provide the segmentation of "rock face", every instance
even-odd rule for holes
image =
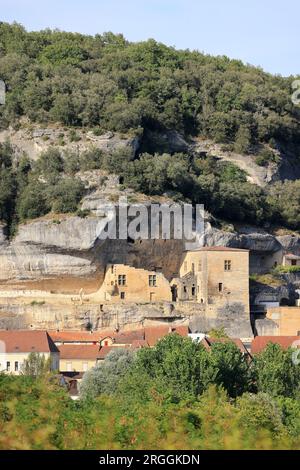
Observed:
[[[91,218],[69,217],[63,220],[46,220],[29,223],[21,226],[12,244],[13,247],[23,244],[41,245],[44,247],[54,247],[57,249],[77,250],[82,251],[91,249],[94,245],[99,234],[98,230],[99,222],[98,218]]]
[[[277,323],[269,319],[257,319],[255,322],[255,333],[259,336],[277,336],[279,328]]]
[[[9,140],[14,149],[17,158],[21,157],[23,154],[27,154],[30,158],[34,160],[38,159],[41,153],[54,146],[60,148],[61,152],[70,151],[82,152],[94,147],[98,148],[106,152],[112,152],[126,147],[130,152],[133,158],[137,151],[140,141],[140,137],[136,136],[130,137],[123,137],[117,134],[110,132],[97,136],[90,132],[85,133],[80,130],[76,130],[77,137],[76,141],[72,141],[69,132],[62,128],[55,127],[47,128],[41,128],[37,127],[33,130],[25,127],[17,131],[10,128],[0,132],[0,143],[4,143],[5,141]]]
[[[228,246],[234,248],[247,249],[252,251],[267,252],[275,252],[281,249],[282,247],[279,240],[274,236],[264,231],[253,227],[241,227],[238,232],[228,232],[215,228],[209,223],[207,223],[203,241],[204,245],[213,246],[215,245],[220,246]]]
[[[72,278],[90,277],[94,280],[98,275],[98,284],[102,282],[104,272],[106,264],[113,263],[129,264],[137,268],[142,268],[150,270],[161,268],[165,276],[169,279],[177,275],[185,245],[183,240],[158,240],[104,239],[103,234],[106,223],[103,217],[103,207],[115,207],[109,200],[112,194],[117,197],[126,193],[120,191],[117,180],[108,179],[104,189],[97,189],[84,198],[81,208],[90,210],[91,215],[84,218],[73,216],[56,216],[52,219],[47,217],[19,226],[17,236],[10,242],[5,238],[4,226],[0,226],[0,282],[9,283],[61,276]],[[241,228],[239,232],[228,232],[215,228],[208,221],[205,226],[205,232],[201,240],[204,245],[211,246],[225,246],[250,250],[250,270],[255,273],[266,272],[273,266],[275,260],[281,263],[283,254],[287,250],[299,254],[300,250],[299,238],[291,235],[276,237],[263,231],[252,228]]]
[[[83,330],[89,328],[95,330],[103,328],[134,328],[145,324],[149,325],[158,323],[177,324],[188,324],[192,332],[208,332],[214,328],[224,328],[225,332],[232,337],[250,338],[253,336],[249,318],[240,317],[240,311],[233,306],[224,318],[207,318],[201,309],[201,305],[197,304],[187,307],[171,303],[141,304],[132,303],[108,305],[67,305],[63,307],[45,302],[44,303],[14,304],[8,300],[8,304],[0,304],[0,328],[25,329],[35,328],[40,329],[79,329]]]
[[[266,166],[258,166],[255,160],[255,155],[242,155],[224,150],[224,147],[211,141],[206,139],[195,140],[190,147],[190,150],[204,156],[208,155],[216,157],[222,161],[229,162],[234,164],[246,172],[248,181],[259,186],[263,187],[276,181],[283,181],[286,179],[294,180],[300,178],[300,170],[299,161],[294,155],[289,152],[283,152],[275,151],[278,163],[271,162]]]
[[[271,302],[286,303],[291,302],[292,305],[295,301],[296,295],[295,289],[295,285],[286,281],[283,276],[282,285],[276,286],[271,286],[264,284],[256,283],[251,286],[250,292],[251,304],[254,305],[260,305],[266,302]]]
[[[189,310],[193,313],[190,316],[190,324],[189,324],[191,332],[196,333],[207,333],[213,329],[221,329],[223,328],[226,334],[231,337],[245,338],[250,338],[254,335],[251,327],[249,315],[245,313],[243,305],[236,303],[225,308],[219,309],[216,318],[207,317],[201,309],[201,305],[197,304],[179,306],[178,312],[182,310],[186,315]]]
[[[286,252],[292,252],[293,254],[300,255],[300,238],[298,235],[293,234],[289,235],[277,236],[277,240],[281,245]]]
[[[185,139],[181,134],[174,130],[168,130],[164,132],[149,131],[149,130],[144,133],[143,138],[141,142],[141,152],[147,151],[151,153],[171,153],[169,154],[184,152],[189,152],[190,146]]]

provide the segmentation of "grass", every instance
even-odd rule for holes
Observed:
[[[250,282],[255,282],[261,284],[267,285],[273,287],[278,287],[284,284],[283,280],[281,279],[280,278],[278,274],[268,273],[264,274],[254,274],[250,275],[249,280],[250,278]]]

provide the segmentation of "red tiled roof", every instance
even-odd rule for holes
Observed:
[[[212,246],[210,247],[206,246],[208,247],[203,247],[193,250],[185,250],[188,251],[207,251],[226,252],[249,252],[249,250],[245,249],[241,249],[229,247],[219,246]]]
[[[260,353],[263,349],[264,350],[269,343],[278,344],[284,349],[288,349],[293,343],[295,341],[300,341],[300,336],[258,336],[252,341],[251,348],[251,353],[254,354]]]
[[[94,332],[84,331],[53,331],[49,330],[48,333],[50,335],[54,342],[93,342],[98,342],[105,337],[113,334],[112,330],[98,331]]]
[[[4,343],[5,352],[9,352],[10,353],[15,352],[15,353],[19,352],[26,353],[34,352],[41,353],[58,352],[58,350],[51,338],[46,331],[38,330],[0,330],[0,341]],[[0,350],[2,349],[0,343]]]
[[[149,346],[146,340],[142,339],[138,340],[134,340],[131,345],[131,348],[134,349],[138,349],[140,348]]]
[[[130,345],[134,347],[150,346],[154,346],[160,339],[167,335],[171,333],[177,333],[183,336],[187,336],[189,331],[187,326],[183,325],[181,326],[171,327],[167,325],[160,325],[162,326],[147,327],[142,329],[122,332],[118,334],[113,337],[114,341],[114,345]]]
[[[162,325],[162,326],[151,327],[145,328],[145,339],[149,346],[155,346],[156,343],[165,336],[169,334],[176,333],[182,336],[186,336],[187,338],[189,330],[187,326],[183,326],[185,325],[174,327],[169,327],[167,324],[166,326]]]
[[[145,334],[144,329],[141,329],[137,330],[127,331],[120,333],[119,333],[113,336],[114,342],[114,344],[132,344],[133,341],[140,340],[144,340],[145,338]]]
[[[221,343],[233,342],[240,350],[243,354],[248,354],[248,351],[241,340],[238,338],[218,338],[204,337],[200,343],[201,344],[207,349],[211,349],[210,348],[212,344]]]
[[[109,354],[111,350],[116,349],[118,349],[111,346],[103,346],[98,352],[97,358],[100,359],[105,359],[108,354]]]
[[[99,345],[85,345],[83,344],[81,345],[65,344],[58,347],[60,352],[60,359],[77,359],[82,360],[80,359],[94,360],[96,361],[99,355]]]

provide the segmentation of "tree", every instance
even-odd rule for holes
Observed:
[[[84,184],[81,180],[74,178],[62,178],[53,186],[47,186],[47,201],[53,212],[62,213],[74,212],[78,209],[78,204],[83,196],[85,189]]]
[[[44,179],[48,180],[52,177],[57,177],[64,169],[64,161],[59,149],[50,147],[49,149],[42,153],[35,165],[35,170],[37,174],[42,175]]]
[[[46,359],[44,355],[40,355],[39,353],[34,352],[29,354],[27,359],[24,362],[22,370],[22,374],[28,376],[40,377],[45,375],[50,372],[50,358]]]
[[[294,229],[299,229],[300,225],[300,213],[299,209],[300,197],[300,180],[292,181],[286,181],[282,182],[275,182],[268,190],[267,201],[272,210],[275,222],[279,223],[283,223]]]
[[[50,211],[51,207],[47,200],[45,189],[45,184],[42,183],[33,179],[32,179],[26,187],[21,191],[17,201],[17,212],[18,218],[22,221],[28,219],[33,219],[41,216],[45,214]]]
[[[220,328],[214,328],[208,332],[208,336],[212,337],[213,338],[219,339],[223,338],[224,339],[229,339],[229,338],[225,331],[224,327]]]
[[[274,436],[284,432],[284,427],[282,419],[283,418],[280,407],[272,397],[266,393],[259,392],[258,394],[245,393],[243,396],[238,398],[236,405],[239,411],[239,419],[240,425],[247,429],[247,428],[253,433],[257,433],[266,430],[271,432]]]
[[[210,360],[210,364],[213,371],[214,381],[215,384],[223,387],[231,397],[237,397],[250,389],[251,381],[251,375],[248,363],[244,356],[236,345],[230,341],[224,342],[216,342],[211,345]]]
[[[176,334],[171,334],[160,340],[154,348],[144,348],[138,351],[136,359],[121,384],[120,393],[136,401],[143,401],[150,400],[155,396],[159,399],[173,403],[177,403],[181,400],[188,399],[195,399],[214,379],[213,372],[210,366],[209,356],[206,350],[188,338],[184,338]]]
[[[238,130],[235,140],[234,148],[237,153],[244,154],[248,153],[251,143],[251,134],[250,130],[247,126],[243,125],[241,125]]]
[[[269,343],[265,349],[261,353],[256,355],[253,362],[254,374],[256,385],[258,391],[268,393],[272,396],[296,397],[298,395],[300,387],[300,369],[299,365],[294,364],[292,360],[292,349],[284,350],[277,344]]]
[[[93,398],[98,396],[101,394],[114,394],[116,391],[119,383],[133,362],[134,356],[133,352],[122,348],[118,348],[110,352],[105,359],[103,364],[99,363],[93,368],[86,372],[83,377],[80,387],[80,396],[83,398]]]

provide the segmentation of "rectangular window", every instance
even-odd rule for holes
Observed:
[[[222,292],[223,290],[223,284],[221,283],[219,283],[218,288],[219,288],[219,292]]]
[[[126,275],[122,274],[123,275],[118,275],[118,285],[121,286],[125,286],[126,284]]]
[[[19,368],[19,366],[18,361],[15,361],[15,372],[18,372]]]
[[[87,362],[83,362],[82,367],[83,365],[83,370],[84,372],[88,370],[88,363]]]
[[[224,263],[224,267],[225,271],[231,271],[231,260],[225,260]]]
[[[184,265],[184,270],[186,273],[187,269],[187,263],[185,260]]]
[[[149,275],[149,286],[152,287],[156,287],[157,283],[156,279],[156,275]]]
[[[193,274],[195,270],[195,265],[196,264],[192,263],[192,270]]]
[[[297,260],[291,260],[291,265],[293,266],[297,266]]]
[[[201,259],[198,263],[198,271],[202,271],[202,262]]]
[[[125,298],[125,292],[121,292],[120,295],[120,297],[123,301]]]
[[[6,366],[6,371],[8,371],[9,373],[10,369],[10,363],[11,362],[7,361]]]
[[[67,362],[66,364],[67,372],[72,372],[72,362]]]

